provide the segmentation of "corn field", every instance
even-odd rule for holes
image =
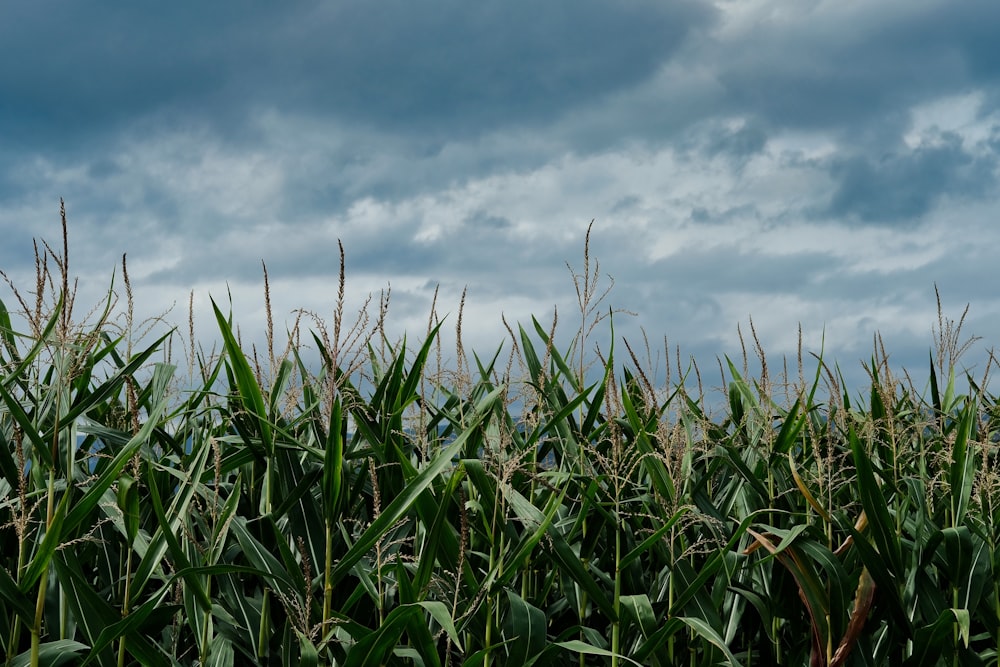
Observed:
[[[926,387],[894,373],[876,337],[865,390],[849,390],[837,365],[809,355],[775,373],[753,334],[750,354],[718,364],[721,392],[701,389],[709,374],[665,349],[666,372],[654,373],[649,348],[618,340],[588,241],[582,273],[573,274],[580,315],[565,346],[558,319],[507,326],[502,346],[485,357],[463,350],[459,310],[455,350],[442,351],[441,322],[433,312],[422,339],[389,340],[384,329],[388,299],[377,299],[355,317],[345,315],[344,250],[333,321],[300,315],[282,348],[275,343],[268,296],[267,350],[244,345],[232,314],[215,305],[218,352],[206,352],[180,328],[153,335],[135,321],[125,260],[105,303],[78,319],[63,216],[63,247],[36,246],[38,278],[29,291],[7,281],[11,297],[0,306],[0,648],[5,665],[335,665],[512,666],[579,665],[996,665],[1000,634],[998,405],[986,390],[992,354],[978,379],[959,370],[962,322],[939,318]],[[597,330],[608,333],[603,351],[592,343]]]

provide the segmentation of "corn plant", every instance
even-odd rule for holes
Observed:
[[[7,280],[13,301],[0,301],[0,649],[5,665],[174,665],[178,664],[433,665],[981,665],[996,664],[1000,632],[998,529],[1000,406],[987,389],[993,355],[982,378],[960,377],[961,324],[940,317],[926,388],[894,373],[877,338],[863,391],[847,388],[839,368],[818,354],[814,368],[773,374],[754,332],[758,372],[750,374],[748,359],[722,359],[718,398],[703,390],[701,369],[679,358],[661,375],[613,330],[618,313],[601,305],[607,292],[585,242],[583,273],[572,273],[581,317],[575,332],[563,337],[557,316],[506,327],[507,338],[489,357],[465,353],[457,314],[454,359],[442,362],[442,320],[432,311],[424,338],[391,340],[386,336],[387,297],[366,304],[351,323],[345,313],[345,251],[332,323],[300,312],[282,349],[276,347],[265,266],[266,350],[244,344],[235,315],[213,302],[218,353],[198,347],[191,318],[186,337],[161,323],[136,324],[126,261],[99,307],[79,318],[63,209],[63,246],[36,245],[36,283],[29,292]]]

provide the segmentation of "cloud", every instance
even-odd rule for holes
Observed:
[[[351,299],[392,284],[402,321],[422,329],[435,286],[440,284],[442,309],[452,311],[468,286],[467,323],[493,345],[503,312],[512,320],[559,311],[568,320],[576,298],[566,261],[579,270],[584,233],[593,218],[592,254],[617,281],[612,304],[641,314],[616,321],[616,332],[635,336],[640,324],[711,360],[738,347],[735,325],[750,316],[778,352],[792,351],[800,320],[812,345],[827,325],[829,346],[866,356],[873,327],[898,338],[923,366],[936,282],[960,299],[968,293],[982,331],[1000,326],[1000,304],[990,290],[997,272],[987,250],[995,245],[997,159],[1000,152],[1000,54],[993,46],[1000,5],[982,0],[958,3],[924,0],[847,3],[774,0],[485,2],[299,2],[105,7],[43,1],[6,7],[0,26],[0,203],[0,268],[32,277],[31,237],[58,238],[58,198],[67,198],[74,267],[98,295],[126,251],[134,285],[162,303],[184,298],[190,288],[219,297],[228,290],[258,318],[262,259],[267,262],[277,313],[299,306],[327,310],[336,281],[339,239],[345,244]]]
[[[375,6],[358,0],[334,3],[306,2],[283,4],[220,2],[207,6],[106,7],[58,4],[44,1],[11,9],[0,29],[0,89],[5,90],[0,125],[18,130],[22,146],[59,145],[143,119],[160,126],[183,127],[193,119],[212,122],[216,132],[240,136],[253,112],[270,109],[315,115],[437,141],[475,135],[502,126],[550,122],[571,109],[646,79],[682,44],[689,31],[711,19],[711,13],[703,4],[687,0],[666,4],[636,0],[612,5],[598,0],[561,0],[541,4],[520,0],[502,3],[470,3],[442,0],[418,4],[393,0]]]
[[[736,128],[716,128],[712,134],[711,138],[706,147],[707,156],[713,157],[720,154],[728,154],[738,158],[745,158],[761,152],[765,148],[768,137],[767,132],[761,127],[752,124],[742,123]]]
[[[995,88],[1000,65],[995,49],[988,48],[990,27],[1000,24],[1000,6],[984,0],[961,3],[883,1],[876,6],[863,3],[765,3],[759,13],[730,11],[722,22],[714,43],[719,53],[699,52],[699,58],[716,63],[719,82],[725,87],[720,104],[754,114],[769,126],[806,129],[832,129],[844,134],[847,140],[861,128],[887,129],[911,106],[928,97],[957,93],[977,85]]]
[[[995,172],[998,160],[996,154],[976,156],[965,149],[959,136],[945,132],[932,144],[923,144],[911,150],[882,155],[877,159],[862,155],[832,160],[831,174],[838,183],[825,214],[838,219],[843,218],[864,222],[912,224],[919,220],[944,196],[957,199],[983,197],[996,181]]]

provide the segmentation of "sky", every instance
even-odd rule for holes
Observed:
[[[983,336],[961,361],[980,374],[1000,329],[1000,224],[1000,47],[1000,4],[992,0],[767,0],[329,1],[173,3],[70,3],[39,0],[0,7],[0,269],[23,289],[34,283],[33,237],[60,241],[59,200],[64,197],[69,220],[71,270],[79,279],[80,302],[98,302],[126,254],[137,309],[186,326],[188,295],[193,294],[198,335],[213,336],[209,298],[231,307],[244,337],[260,340],[264,330],[262,260],[268,267],[271,303],[280,330],[301,307],[329,319],[336,305],[339,239],[346,249],[348,308],[391,285],[389,320],[394,331],[423,335],[435,290],[446,329],[454,325],[464,289],[463,334],[465,345],[488,357],[508,337],[503,323],[550,322],[556,308],[567,336],[579,320],[571,271],[582,272],[584,240],[591,222],[590,260],[614,285],[603,306],[636,313],[615,315],[614,335],[638,341],[645,330],[657,357],[665,339],[709,374],[722,354],[737,358],[751,320],[773,368],[785,354],[794,362],[800,327],[806,354],[821,352],[859,386],[878,331],[893,364],[924,377],[938,319],[935,285],[947,317],[958,319],[969,305],[963,332]],[[592,344],[611,336],[607,322],[596,330]]]

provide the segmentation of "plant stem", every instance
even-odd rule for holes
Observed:
[[[324,599],[322,617],[322,622],[321,639],[325,640],[328,631],[329,621],[331,615],[332,595],[333,589],[331,576],[332,568],[332,518],[327,516],[325,530],[325,555],[324,578]]]
[[[39,581],[35,612],[34,622],[31,633],[31,648],[30,663],[31,667],[38,667],[39,663],[40,637],[43,619],[45,599],[46,598],[48,578],[47,573],[43,573]],[[55,472],[53,468],[49,472],[48,487],[46,528],[51,527],[54,511],[55,487]],[[54,437],[58,437],[58,427],[56,433]]]
[[[132,580],[131,571],[132,571],[131,564],[132,560],[131,555],[131,544],[129,549],[126,553],[126,572],[124,597],[122,611],[122,618],[128,616],[130,608],[131,580]],[[119,643],[118,660],[118,667],[124,667],[125,662],[126,638],[123,633]]]
[[[621,605],[621,562],[622,558],[621,547],[621,525],[620,521],[616,524],[615,537],[615,572],[613,606],[616,617],[613,621],[612,628],[612,649],[611,663],[612,667],[617,667],[619,663],[621,622],[620,623]],[[619,508],[616,507],[615,517],[619,517]]]

